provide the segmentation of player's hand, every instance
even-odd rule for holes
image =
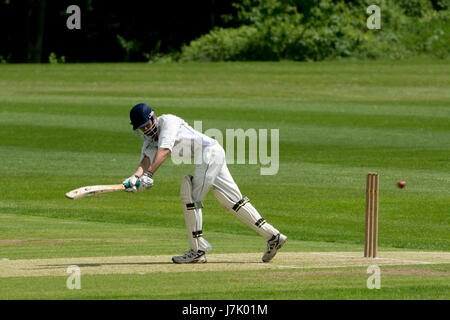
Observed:
[[[125,189],[125,191],[133,193],[137,192],[137,189],[135,185],[139,178],[137,175],[133,175],[123,181],[123,184],[127,184],[128,183],[130,187]]]
[[[152,175],[150,172],[147,172],[143,174],[139,180],[140,183],[137,189],[138,190],[145,190],[149,189],[153,186],[153,182]]]

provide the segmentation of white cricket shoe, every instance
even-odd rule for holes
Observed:
[[[196,263],[205,263],[207,262],[205,252],[200,250],[196,252],[191,249],[181,256],[176,256],[172,257],[172,261],[177,264]]]
[[[271,261],[276,254],[278,250],[279,249],[284,245],[287,239],[287,236],[283,235],[284,234],[279,233],[267,241],[267,247],[266,251],[263,256],[262,259],[263,262],[267,262]]]

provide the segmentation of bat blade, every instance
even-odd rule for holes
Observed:
[[[75,189],[70,191],[65,194],[66,197],[73,200],[85,197],[99,194],[104,193],[117,191],[126,189],[124,188],[126,187],[122,184],[119,184],[115,185],[102,185],[86,186]]]

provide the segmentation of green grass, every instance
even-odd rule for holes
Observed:
[[[230,170],[243,194],[248,196],[265,219],[289,236],[288,249],[294,251],[356,251],[362,249],[364,228],[365,173],[376,170],[380,175],[380,211],[379,244],[384,249],[433,250],[450,251],[449,223],[450,174],[448,168],[450,149],[450,64],[448,60],[415,60],[401,62],[243,63],[5,65],[0,66],[0,182],[3,187],[0,202],[0,239],[124,238],[137,240],[125,243],[94,241],[49,244],[42,243],[0,244],[0,257],[15,259],[79,256],[175,254],[187,248],[183,216],[179,202],[179,186],[182,176],[193,171],[193,166],[177,166],[168,161],[155,176],[155,185],[152,190],[137,194],[115,193],[73,201],[64,198],[64,192],[83,185],[119,183],[134,171],[138,163],[141,145],[131,132],[128,117],[129,110],[135,103],[146,102],[153,106],[158,114],[169,113],[179,115],[192,125],[194,120],[203,120],[203,131],[211,128],[280,129],[280,163],[278,175],[260,176],[260,165],[229,165]],[[201,295],[158,292],[159,285],[152,291],[119,289],[122,282],[154,281],[160,276],[86,276],[86,290],[64,293],[64,298],[130,298],[173,299],[219,298],[259,299],[294,298],[369,299],[378,297],[354,285],[357,280],[346,274],[341,283],[338,276],[306,276],[309,284],[302,285],[304,279],[277,280],[285,292],[272,292],[269,283],[239,285],[239,277],[249,277],[248,273],[217,273],[205,274],[213,285],[204,288]],[[204,201],[204,232],[216,252],[260,252],[265,244],[261,238],[220,207],[210,193]],[[383,289],[383,298],[404,299],[423,297],[429,299],[450,297],[444,281],[424,280],[411,276],[407,285],[392,275],[392,282]],[[53,298],[61,293],[22,290],[26,282],[55,284],[62,279],[23,279],[0,279],[2,285],[15,287],[7,297]],[[89,280],[110,283],[106,289],[89,289]],[[183,287],[181,274],[170,279],[173,286]],[[236,280],[228,287],[217,286],[229,276]],[[402,190],[395,187],[398,180],[407,180],[407,187]],[[193,280],[203,275],[191,274]]]
[[[186,239],[185,231],[180,228],[169,227],[161,228],[141,224],[101,222],[77,221],[73,219],[66,219],[7,214],[1,214],[0,219],[0,229],[1,233],[0,244],[0,259],[39,259],[65,257],[128,256],[133,256],[167,254],[176,254],[184,252],[186,248]],[[263,250],[266,242],[258,236],[253,234],[249,235],[236,233],[231,230],[225,230],[221,232],[208,232],[208,238],[213,244],[214,252],[220,253],[259,252]],[[322,242],[290,240],[286,246],[286,250],[293,251],[360,251],[360,245]],[[5,239],[22,240],[15,243],[6,243]],[[210,225],[206,221],[204,225]]]
[[[188,277],[183,273],[158,274],[104,275],[98,275],[94,276],[86,275],[82,277],[80,290],[66,290],[66,277],[48,277],[26,278],[26,282],[21,278],[9,278],[2,280],[2,287],[7,293],[3,297],[9,299],[20,299],[27,292],[27,299],[50,299],[56,296],[60,299],[127,299],[178,300],[208,300],[235,299],[282,300],[363,299],[374,299],[378,300],[389,299],[411,299],[418,300],[441,299],[448,299],[448,284],[450,276],[435,275],[418,277],[413,275],[382,275],[381,290],[374,289],[370,290],[366,288],[367,275],[362,267],[350,274],[318,274],[314,271],[304,271],[294,274],[287,271],[261,271],[257,273],[245,271],[214,272],[190,273]],[[442,270],[442,265],[423,268],[429,271]]]

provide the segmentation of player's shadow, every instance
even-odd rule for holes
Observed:
[[[41,265],[37,268],[34,269],[45,269],[58,268],[67,267],[75,265],[81,268],[82,267],[92,267],[113,266],[134,265],[155,265],[174,264],[171,262],[134,262],[112,263],[77,263],[75,262],[71,264],[61,264],[45,265]]]
[[[33,269],[37,270],[42,269],[65,268],[75,265],[81,268],[84,267],[97,267],[110,266],[143,265],[175,265],[174,263],[169,261],[165,262],[161,261],[162,262],[131,262],[101,263],[80,263],[78,264],[75,262],[71,264],[61,264],[41,265]],[[207,264],[261,264],[262,262],[237,261],[236,261],[208,261]]]

